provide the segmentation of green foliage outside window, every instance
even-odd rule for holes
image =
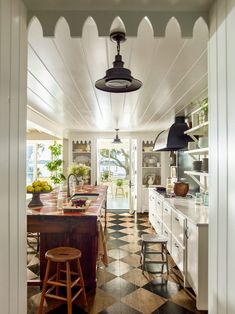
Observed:
[[[46,166],[47,168],[51,173],[50,179],[55,185],[61,183],[66,179],[63,173],[63,167],[62,169],[63,161],[61,158],[62,152],[63,152],[63,148],[62,144],[57,144],[59,143],[54,142],[54,144],[49,146],[50,152],[51,150],[52,159],[51,161],[46,163]]]

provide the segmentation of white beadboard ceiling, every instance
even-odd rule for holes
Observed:
[[[113,131],[115,127],[123,131],[155,131],[167,128],[177,114],[185,114],[190,102],[196,102],[207,95],[207,50],[208,30],[204,21],[200,19],[195,23],[193,38],[182,38],[180,29],[176,19],[172,18],[167,25],[165,38],[154,37],[151,24],[146,17],[139,25],[137,37],[127,37],[127,41],[121,45],[121,52],[125,66],[131,69],[133,76],[143,82],[142,88],[134,92],[123,94],[111,94],[97,90],[94,86],[96,80],[104,76],[107,68],[111,67],[116,53],[116,45],[107,37],[99,37],[96,25],[92,18],[88,18],[83,28],[83,34],[81,38],[71,38],[68,24],[64,18],[60,18],[56,26],[54,38],[43,37],[40,22],[35,18],[30,24],[28,34],[28,111],[45,119],[54,128],[58,128],[63,133],[74,130],[83,131]]]

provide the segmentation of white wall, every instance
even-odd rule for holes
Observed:
[[[26,301],[26,235],[25,170],[26,100],[26,60],[27,52],[26,11],[21,0],[0,0],[0,112],[0,200],[1,204],[0,209],[0,312],[6,314],[19,314],[27,312]]]
[[[235,273],[234,269],[235,261],[235,251],[234,247],[235,231],[235,168],[234,164],[235,148],[235,40],[235,0],[216,0],[210,13],[210,25],[209,54],[208,52],[209,64],[209,145],[210,149],[209,154],[210,166],[209,164],[210,180],[210,194],[209,249],[209,314],[231,314],[235,313],[235,296],[234,291]]]

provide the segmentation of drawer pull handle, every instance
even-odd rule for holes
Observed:
[[[160,202],[157,202],[159,206],[160,206]]]
[[[180,246],[175,243],[175,246],[178,250],[179,247]]]
[[[175,217],[175,219],[178,223],[179,222],[179,218]]]
[[[166,208],[163,209],[167,212],[168,212],[168,209]]]
[[[166,232],[164,233],[168,235],[168,232],[167,231],[163,231]]]

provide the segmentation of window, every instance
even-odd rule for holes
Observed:
[[[51,161],[51,153],[48,147],[54,143],[54,141],[45,140],[37,141],[39,140],[36,141],[27,141],[27,149],[26,170],[26,184],[28,185],[38,178],[45,179],[49,179],[50,175],[50,173],[47,169],[45,165],[48,161]],[[57,143],[61,143],[62,145],[62,141],[57,141]]]

